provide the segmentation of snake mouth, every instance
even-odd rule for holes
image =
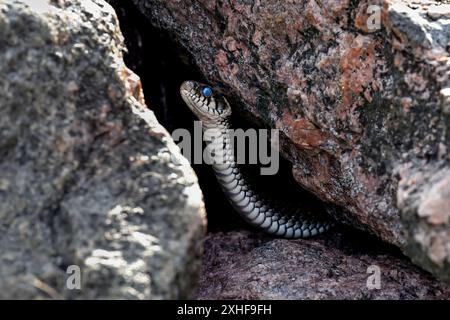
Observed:
[[[215,120],[219,118],[223,118],[229,116],[231,113],[231,109],[225,98],[220,94],[216,93],[208,86],[195,81],[184,81],[180,87],[180,93],[184,101],[195,115],[201,120],[205,120],[210,119]]]

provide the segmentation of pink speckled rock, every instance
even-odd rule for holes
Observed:
[[[339,232],[315,240],[298,240],[292,241],[281,239],[276,240],[247,232],[213,233],[207,238],[205,246],[205,256],[198,298],[203,299],[450,299],[450,289],[413,265],[407,259],[399,257],[396,253],[377,248],[367,240],[346,236]],[[375,274],[374,268],[378,268],[380,277],[379,288],[375,287],[371,277]]]
[[[450,200],[448,196],[450,129],[449,57],[450,29],[446,14],[437,15],[439,3],[431,1],[414,3],[409,1],[335,1],[295,0],[289,1],[267,0],[227,1],[193,0],[179,1],[133,0],[138,8],[157,26],[169,31],[175,40],[185,47],[211,83],[225,85],[231,98],[242,101],[241,110],[234,110],[244,116],[252,115],[253,120],[281,131],[284,154],[293,164],[293,174],[298,183],[324,200],[346,208],[335,218],[372,233],[399,247],[418,264],[450,282],[450,225],[446,214],[432,211],[448,210]],[[379,28],[371,28],[379,21]]]

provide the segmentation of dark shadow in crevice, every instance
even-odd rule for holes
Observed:
[[[172,41],[170,35],[152,26],[130,1],[110,0],[109,2],[115,9],[119,18],[121,28],[128,51],[124,58],[127,66],[140,76],[147,105],[155,114],[159,122],[171,133],[176,129],[184,128],[193,133],[194,116],[184,103],[179,92],[179,88],[182,82],[189,79],[204,82],[204,77],[192,61],[190,55]],[[208,231],[228,231],[238,228],[247,227],[245,223],[239,218],[223,195],[219,185],[218,185],[211,168],[203,164],[198,165],[192,164],[198,177],[200,186],[203,192],[208,218]]]

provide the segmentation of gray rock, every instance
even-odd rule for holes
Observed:
[[[450,225],[447,219],[435,224],[420,213],[422,198],[426,197],[426,206],[448,208],[450,197],[429,197],[428,192],[436,187],[443,195],[447,194],[447,184],[424,178],[415,182],[416,188],[409,188],[409,177],[431,177],[437,168],[450,168],[450,120],[447,100],[444,96],[450,87],[450,69],[448,47],[450,40],[450,25],[447,19],[432,20],[427,12],[439,4],[435,1],[414,4],[409,1],[316,1],[312,0],[292,1],[269,0],[265,1],[158,0],[132,0],[154,25],[171,33],[176,41],[187,49],[206,78],[213,84],[220,84],[231,98],[243,103],[235,106],[235,112],[263,126],[281,129],[283,155],[293,163],[293,174],[298,183],[322,199],[346,209],[336,215],[336,219],[372,233],[382,239],[399,247],[420,265],[443,279],[450,279],[450,249],[448,245]],[[435,246],[439,247],[439,264],[435,255]],[[404,187],[409,189],[405,200]]]
[[[134,299],[189,298],[195,293],[199,270],[205,222],[202,198],[196,176],[167,133],[157,122],[152,112],[146,108],[138,79],[123,63],[122,54],[124,47],[116,16],[111,7],[102,0],[40,1],[5,0],[0,2],[0,265],[0,298],[130,298]],[[72,264],[81,268],[81,290],[69,290],[66,285],[69,275],[65,272]]]

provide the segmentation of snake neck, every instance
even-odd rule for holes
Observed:
[[[204,139],[207,145],[208,150],[207,155],[214,154],[214,160],[210,158],[209,162],[215,170],[219,170],[225,166],[223,165],[229,165],[236,166],[236,162],[232,148],[229,120],[228,118],[223,118],[216,120],[202,121],[202,127],[204,134]]]
[[[216,161],[210,162],[214,170],[215,175],[223,191],[231,204],[240,215],[252,225],[261,229],[268,233],[287,238],[305,238],[319,234],[329,229],[332,225],[331,221],[319,215],[307,215],[294,209],[288,210],[284,210],[277,209],[253,190],[244,177],[235,159],[228,117],[215,120],[202,120],[202,125],[207,148],[214,151]]]

